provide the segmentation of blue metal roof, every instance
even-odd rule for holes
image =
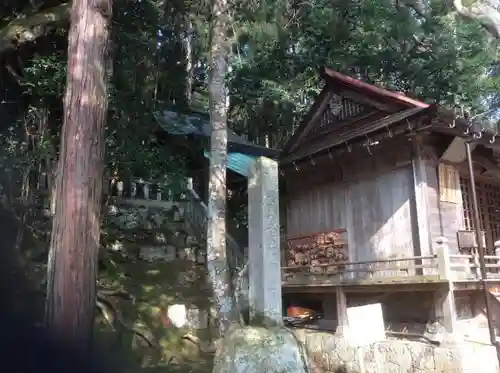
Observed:
[[[212,130],[208,114],[194,111],[187,113],[183,113],[179,112],[174,109],[169,108],[154,114],[157,122],[161,128],[171,135],[194,135],[206,137],[210,137]],[[249,142],[244,138],[228,128],[227,136],[229,153],[253,156],[265,156],[273,159],[277,159],[279,155],[279,150],[263,147]],[[237,163],[245,162],[246,161],[238,160]]]
[[[192,111],[189,113],[181,113],[175,110],[170,110],[166,109],[161,112],[154,113],[154,115],[159,125],[167,132],[173,135],[187,135],[192,134],[201,136],[210,137],[212,130],[209,117],[207,114]],[[228,142],[233,143],[247,144],[248,142],[243,137],[239,136],[232,130],[228,128]]]
[[[232,153],[228,153],[228,159],[227,168],[247,178],[249,178],[250,168],[255,161],[257,157],[252,156],[241,153],[236,153],[230,152]],[[209,151],[204,151],[204,156],[208,159],[210,159]]]

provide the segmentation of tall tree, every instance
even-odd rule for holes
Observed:
[[[109,28],[112,11],[112,0],[74,0],[72,4],[69,35],[67,78],[64,102],[64,119],[56,188],[58,196],[53,224],[49,257],[46,309],[47,324],[56,338],[68,343],[77,344],[80,349],[88,352],[92,336],[94,318],[98,253],[99,249],[101,200],[104,151],[104,129],[108,108],[106,67],[108,60]]]
[[[209,179],[209,186],[207,248],[207,262],[210,279],[212,283],[215,307],[219,324],[219,334],[223,335],[233,320],[234,307],[230,283],[226,249],[226,179],[227,157],[227,127],[228,105],[227,101],[228,91],[226,84],[226,75],[228,71],[229,44],[227,28],[229,19],[228,14],[229,9],[227,0],[213,0],[212,16],[213,22],[211,31],[210,54],[209,89],[210,120],[212,129],[211,136],[211,145]]]

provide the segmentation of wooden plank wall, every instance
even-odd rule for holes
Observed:
[[[413,229],[415,224],[412,218],[413,184],[413,172],[411,166],[405,166],[378,176],[347,183],[333,183],[321,185],[299,193],[293,197],[289,196],[287,206],[286,233],[289,238],[341,228],[347,229],[348,235],[349,260],[370,260],[384,258],[391,258],[415,255],[413,238],[414,234]]]
[[[439,236],[447,237],[451,253],[458,253],[457,231],[464,228],[461,198],[459,183],[457,182],[458,188],[457,193],[460,193],[458,200],[455,202],[442,201],[440,197],[438,171],[438,167],[435,161],[429,160],[424,160],[427,177],[427,197],[429,205],[429,220],[431,240],[434,243]]]

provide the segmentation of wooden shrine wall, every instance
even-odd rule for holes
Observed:
[[[372,260],[386,258],[394,258],[415,255],[414,240],[417,226],[412,215],[413,211],[413,172],[411,166],[405,166],[370,178],[346,183],[332,183],[315,186],[310,184],[309,189],[286,197],[286,237],[290,238],[306,236],[319,232],[330,232],[334,230],[346,230],[346,236],[348,256],[350,261]]]

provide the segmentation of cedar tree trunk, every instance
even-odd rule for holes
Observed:
[[[46,320],[49,330],[60,342],[77,347],[84,353],[88,352],[91,344],[95,311],[96,281],[100,231],[100,221],[104,147],[104,129],[108,106],[107,93],[106,64],[109,40],[109,30],[112,7],[111,0],[73,0],[70,18],[67,82],[64,104],[64,120],[61,142],[61,150],[56,185],[56,202],[49,257],[46,308]]]

